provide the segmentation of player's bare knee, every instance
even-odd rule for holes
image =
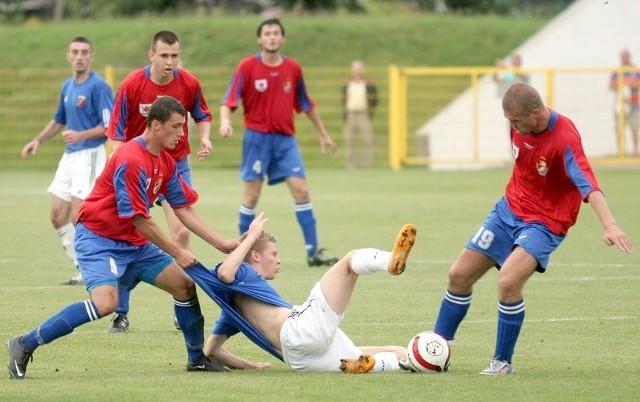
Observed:
[[[449,278],[449,288],[452,290],[456,290],[460,292],[464,289],[470,288],[473,284],[473,280],[468,273],[462,270],[458,270],[453,267],[449,272],[448,276]]]
[[[98,299],[93,300],[97,307],[101,317],[108,315],[114,312],[117,306],[117,300],[112,298],[102,298]]]
[[[516,301],[521,298],[521,295],[523,284],[517,281],[510,277],[506,276],[499,276],[497,284],[498,288],[498,292],[500,300],[509,302]]]
[[[189,300],[195,297],[197,293],[196,292],[196,287],[193,281],[192,282],[189,278],[185,278],[185,280],[177,284],[171,293],[176,299],[181,300]]]
[[[183,226],[175,231],[175,233],[173,233],[173,238],[174,242],[184,248],[188,248],[187,247],[189,243],[189,236],[190,232],[187,228]]]

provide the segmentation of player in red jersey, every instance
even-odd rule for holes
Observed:
[[[280,51],[285,35],[284,28],[279,20],[274,18],[262,22],[256,31],[261,52],[256,55],[246,58],[239,63],[223,99],[220,111],[220,134],[225,138],[234,134],[230,121],[231,113],[237,109],[242,99],[245,126],[241,172],[241,179],[246,183],[243,200],[239,210],[239,228],[241,234],[247,231],[255,216],[255,209],[259,200],[264,179],[268,177],[268,184],[273,185],[286,181],[295,203],[295,214],[302,231],[307,251],[308,266],[333,265],[338,259],[325,254],[318,244],[316,222],[305,176],[305,170],[295,137],[294,112],[305,112],[319,133],[322,153],[327,146],[334,154],[337,148],[335,143],[327,132],[312,101],[307,94],[301,68],[293,59],[283,56]]]
[[[208,107],[199,82],[196,77],[179,67],[181,55],[180,43],[176,34],[170,31],[159,31],[153,36],[148,54],[151,64],[134,71],[126,77],[116,94],[113,116],[106,133],[114,151],[124,143],[136,137],[145,130],[147,114],[150,106],[159,96],[170,96],[179,100],[195,121],[200,140],[200,148],[197,153],[197,160],[205,159],[213,149],[210,139],[210,132],[212,116]],[[192,184],[189,157],[190,153],[188,124],[186,120],[183,125],[183,135],[176,146],[169,152],[177,163],[178,168],[188,184]],[[185,248],[189,248],[189,231],[176,217],[171,207],[160,197],[158,202],[162,205],[173,240]],[[109,328],[109,332],[125,332],[128,328],[129,292],[121,288],[118,307]]]
[[[86,323],[102,318],[115,310],[118,299],[118,286],[132,288],[142,280],[173,295],[175,313],[182,329],[188,354],[186,370],[218,372],[229,370],[205,356],[202,349],[204,338],[204,322],[197,296],[195,284],[184,271],[199,262],[191,251],[178,245],[166,236],[150,214],[150,209],[159,194],[164,194],[179,219],[188,229],[219,250],[229,252],[239,246],[239,241],[234,239],[226,240],[206,225],[193,206],[199,196],[181,176],[173,159],[166,151],[174,148],[184,134],[182,128],[187,113],[180,102],[171,97],[161,97],[152,104],[148,112],[148,125],[143,134],[124,145],[110,157],[92,192],[81,205],[78,218],[75,245],[80,269],[90,295],[89,299],[68,305],[28,333],[11,339],[6,343],[10,354],[8,366],[11,379],[24,379],[28,362],[36,348],[69,334],[76,328]]]
[[[525,316],[525,304],[522,291],[527,280],[536,272],[545,272],[551,254],[565,238],[569,228],[575,224],[581,203],[588,201],[604,228],[604,241],[607,246],[615,245],[624,253],[633,253],[633,247],[629,238],[618,226],[611,212],[583,150],[579,133],[570,119],[546,107],[537,91],[526,83],[515,83],[507,90],[502,102],[505,117],[509,120],[514,163],[512,175],[506,187],[505,196],[498,201],[486,220],[468,242],[449,272],[449,283],[433,330],[451,342],[471,303],[473,284],[494,266],[499,269],[498,284],[498,317],[495,353],[489,365],[481,374],[488,375],[513,374],[512,358]]]

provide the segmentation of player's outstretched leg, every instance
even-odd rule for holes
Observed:
[[[399,232],[396,238],[387,269],[392,275],[400,275],[405,270],[406,262],[408,258],[415,241],[417,232],[414,224],[406,224]]]

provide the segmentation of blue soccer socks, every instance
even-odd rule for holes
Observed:
[[[38,346],[49,343],[56,339],[69,334],[76,328],[88,322],[100,319],[101,317],[94,302],[89,299],[84,301],[75,303],[67,306],[45,321],[38,327],[24,336],[21,340],[20,345],[29,352],[33,352]]]
[[[127,287],[123,286],[118,286],[118,304],[115,312],[117,314],[123,315],[127,316],[129,309],[130,291]]]
[[[189,362],[196,362],[204,357],[203,349],[204,343],[204,320],[197,296],[192,299],[187,301],[180,301],[174,298],[174,309],[176,318],[181,329],[184,335],[188,356]]]
[[[498,360],[509,362],[510,364],[525,316],[525,303],[523,299],[515,303],[511,303],[499,302],[498,307],[498,318],[496,344],[494,358]]]
[[[316,221],[313,212],[313,207],[311,202],[306,202],[308,203],[295,204],[295,212],[297,220],[301,228],[307,251],[307,256],[309,257],[314,255],[318,248]]]
[[[442,336],[449,341],[453,340],[456,332],[460,324],[466,315],[471,304],[472,294],[462,295],[453,293],[447,290],[443,299],[441,305],[435,325],[434,332]]]
[[[255,218],[255,209],[248,207],[241,203],[239,210],[239,227],[240,235],[244,234],[248,230],[251,223]]]

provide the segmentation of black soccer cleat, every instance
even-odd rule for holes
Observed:
[[[121,314],[115,314],[111,321],[111,323],[108,329],[108,333],[119,333],[126,332],[129,327],[129,323],[127,315]]]
[[[324,254],[324,249],[320,248],[311,256],[307,256],[307,260],[309,267],[326,266],[331,266],[335,264],[338,260],[338,258]]]
[[[27,365],[29,361],[33,361],[32,353],[25,350],[19,343],[21,336],[17,336],[10,339],[6,344],[6,348],[9,353],[9,357],[8,368],[11,379],[25,379]]]
[[[212,372],[227,372],[231,370],[229,368],[221,364],[210,359],[210,358],[206,356],[194,363],[188,362],[186,366],[186,371],[193,372],[193,371]]]

